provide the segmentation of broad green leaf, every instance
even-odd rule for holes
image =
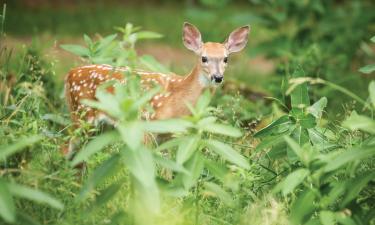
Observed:
[[[287,176],[284,181],[281,182],[276,186],[274,191],[278,192],[279,191],[281,190],[282,194],[285,196],[294,191],[294,190],[298,185],[302,183],[309,174],[309,170],[302,168],[301,168],[294,171]]]
[[[41,203],[47,204],[52,207],[61,210],[63,210],[64,207],[62,203],[58,200],[48,194],[45,193],[36,189],[35,189],[21,185],[14,183],[7,183],[8,187],[11,193],[15,196],[28,199],[36,202]]]
[[[142,148],[140,148],[136,150],[138,151],[132,151],[126,150],[124,155],[125,155],[124,159],[125,163],[129,170],[131,172],[135,179],[137,179],[142,186],[147,187],[155,186],[156,185],[155,180],[155,167],[153,157],[150,151],[146,149]]]
[[[195,109],[198,114],[203,114],[205,110],[208,106],[211,100],[211,94],[209,90],[206,90],[199,98],[195,106]]]
[[[346,182],[347,188],[347,193],[345,193],[344,197],[341,203],[341,206],[345,206],[351,201],[356,198],[362,189],[366,186],[368,182],[375,179],[375,172],[371,172],[373,173],[366,173],[364,174],[354,178]]]
[[[295,154],[301,161],[302,162],[306,165],[307,164],[307,160],[304,156],[303,151],[297,142],[291,138],[287,136],[284,136],[284,138],[288,145]]]
[[[319,216],[320,220],[322,224],[323,225],[334,225],[336,224],[335,213],[334,213],[330,211],[320,211]]]
[[[374,36],[370,39],[374,44],[375,42],[375,36]]]
[[[119,136],[117,132],[112,131],[100,135],[96,137],[91,141],[81,150],[80,150],[74,158],[72,162],[71,163],[73,167],[83,161],[87,160],[90,156],[96,153],[102,149],[106,146],[114,142],[119,139]]]
[[[87,180],[81,189],[80,193],[77,197],[77,201],[81,201],[85,200],[93,189],[107,178],[111,176],[116,172],[119,167],[120,163],[120,158],[122,158],[118,155],[114,155],[109,159],[100,164],[100,166],[94,170],[94,171]]]
[[[215,152],[228,161],[241,167],[246,169],[250,169],[249,164],[245,157],[244,157],[236,151],[230,146],[219,141],[211,139],[206,141],[206,146],[211,150]]]
[[[167,133],[182,132],[187,131],[185,130],[193,125],[189,122],[185,120],[179,119],[169,119],[167,120],[166,120],[145,121],[143,125],[145,131],[155,133]]]
[[[212,173],[214,177],[215,177],[221,180],[222,181],[224,181],[226,176],[228,175],[229,171],[226,167],[226,166],[217,162],[212,160],[206,159],[204,162],[206,167],[210,173]]]
[[[342,125],[345,127],[349,128],[351,130],[359,130],[373,134],[375,134],[375,122],[374,120],[366,116],[358,115],[354,110],[349,117],[344,121]]]
[[[199,152],[195,152],[195,154],[184,164],[185,168],[189,171],[189,175],[182,174],[182,180],[185,190],[189,190],[192,186],[196,185],[196,183],[201,174],[203,170],[204,165],[204,161],[203,158]]]
[[[109,35],[105,37],[99,41],[99,45],[97,47],[97,51],[101,51],[107,47],[116,39],[117,35],[118,34],[113,34]]]
[[[223,124],[213,123],[206,126],[202,127],[203,130],[208,132],[215,133],[232,137],[239,137],[242,135],[239,129],[226,125]]]
[[[139,59],[141,64],[142,64],[148,68],[149,70],[157,72],[166,73],[170,73],[169,69],[157,61],[153,56],[149,55],[142,55]]]
[[[363,146],[350,149],[342,152],[343,153],[338,154],[332,153],[332,158],[327,166],[323,167],[325,172],[329,172],[335,170],[348,163],[354,162],[354,161],[363,159],[371,157],[375,154],[375,145],[372,145],[368,146]]]
[[[88,57],[90,54],[90,50],[82,46],[78,45],[64,44],[66,45],[60,45],[61,48],[78,56],[83,57]]]
[[[360,68],[359,71],[360,72],[367,74],[369,74],[375,71],[375,64],[369,64],[371,65],[367,65],[365,66]]]
[[[212,116],[208,116],[210,117],[206,117],[200,120],[197,124],[198,127],[203,127],[208,126],[216,122],[217,118]]]
[[[12,195],[10,191],[6,182],[1,178],[0,179],[0,215],[5,221],[10,223],[14,223],[16,219],[15,214],[16,212],[14,203]]]
[[[155,32],[149,31],[141,31],[136,33],[136,36],[138,40],[143,39],[151,39],[160,38],[164,36],[160,34]]]
[[[164,167],[165,168],[170,169],[174,171],[184,173],[188,175],[190,173],[182,165],[175,162],[171,160],[158,155],[154,154],[154,159],[155,163],[156,163]]]
[[[315,117],[311,114],[309,112],[309,114],[301,116],[298,120],[299,120],[299,124],[300,124],[302,128],[307,129],[308,129],[312,128],[316,126],[316,121]]]
[[[156,182],[155,175],[155,166],[152,154],[148,149],[140,148],[135,151],[127,150],[123,151],[124,155],[124,161],[132,176],[136,182],[134,184],[136,190],[140,193],[138,197],[139,204],[142,204],[142,207],[146,208],[148,212],[156,213],[160,211],[160,201],[159,190]]]
[[[163,143],[155,149],[156,152],[160,152],[162,150],[172,148],[177,146],[180,145],[181,141],[183,141],[184,138],[182,137],[177,137],[179,138],[174,138],[170,140]]]
[[[112,184],[104,189],[105,190],[101,190],[95,200],[91,205],[87,212],[90,213],[95,209],[97,209],[101,207],[113,198],[121,188],[121,181],[120,183],[116,183]]]
[[[87,46],[89,46],[89,47],[93,45],[93,41],[92,40],[88,35],[84,34],[83,38],[84,36],[84,40]]]
[[[291,207],[290,220],[291,221],[293,225],[296,225],[305,224],[305,222],[309,221],[311,216],[314,211],[315,207],[314,205],[315,195],[313,191],[308,189],[301,193],[300,193],[296,200],[293,203]]]
[[[300,109],[306,107],[307,107],[311,104],[310,103],[308,92],[308,86],[306,82],[302,82],[304,83],[298,84],[291,93],[291,102],[292,108]],[[305,73],[301,67],[298,67],[294,72],[292,75],[293,78],[296,78],[305,77]]]
[[[290,120],[288,115],[284,115],[282,116],[264,128],[260,130],[254,134],[254,137],[259,138],[267,136],[280,134],[285,132],[288,131],[293,122]]]
[[[0,161],[5,159],[11,155],[16,153],[22,150],[26,147],[31,145],[41,140],[43,138],[40,136],[31,136],[29,137],[21,138],[15,143],[5,146],[0,147]]]
[[[183,139],[179,146],[177,153],[176,160],[177,163],[182,165],[185,162],[190,158],[197,149],[200,138],[198,135],[194,135],[196,136],[189,136]]]
[[[126,122],[120,123],[117,127],[117,128],[121,135],[122,139],[127,145],[128,147],[134,151],[139,148],[141,144],[144,137],[143,128],[143,122],[136,121],[132,121],[130,122]]]
[[[375,107],[375,81],[371,81],[369,85],[369,94],[371,102],[373,106],[374,109]]]
[[[312,114],[315,118],[320,119],[322,116],[323,111],[326,106],[328,101],[326,97],[322,97],[322,98],[309,107],[308,107],[307,111]]]
[[[205,193],[208,194],[213,194],[229,206],[233,206],[234,205],[234,201],[228,192],[226,192],[223,188],[216,184],[211,182],[204,182],[205,191],[210,193]]]

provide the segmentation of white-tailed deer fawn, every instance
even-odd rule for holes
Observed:
[[[184,23],[183,28],[183,42],[186,48],[192,51],[198,56],[198,60],[195,66],[190,73],[186,76],[169,75],[155,72],[146,72],[134,70],[133,72],[141,76],[141,83],[146,84],[152,82],[157,82],[162,88],[164,94],[158,94],[153,97],[150,103],[155,112],[149,119],[165,119],[183,116],[189,114],[190,112],[186,105],[186,101],[194,105],[201,94],[206,88],[214,87],[223,82],[224,72],[228,62],[228,58],[229,54],[240,51],[246,46],[250,30],[250,26],[243,26],[233,31],[229,36],[224,43],[207,42],[203,43],[199,30],[193,25],[188,23]],[[127,67],[116,68],[106,65],[90,65],[72,69],[66,77],[65,82],[65,91],[68,105],[71,112],[73,122],[77,122],[79,113],[86,110],[85,117],[86,120],[93,123],[104,118],[105,114],[94,109],[85,106],[81,104],[81,99],[95,99],[96,88],[101,84],[106,81],[115,79],[120,81],[124,81],[122,72],[128,69]]]

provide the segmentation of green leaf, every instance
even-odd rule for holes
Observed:
[[[291,93],[291,102],[292,108],[300,109],[306,107],[307,107],[311,104],[310,103],[308,92],[308,86],[306,82],[304,82],[300,84],[299,83]],[[296,78],[305,77],[305,73],[301,67],[298,67],[294,72],[292,75],[293,78]]]
[[[336,224],[335,213],[334,213],[330,211],[320,211],[319,216],[320,220],[323,225],[334,225]]]
[[[76,155],[71,163],[72,167],[78,164],[83,161],[87,160],[90,156],[96,153],[102,149],[106,146],[114,142],[119,139],[119,136],[117,132],[113,131],[112,131],[100,135],[96,137],[91,141],[81,150]]]
[[[170,133],[181,132],[185,132],[187,128],[192,127],[191,123],[185,120],[179,119],[169,119],[167,120],[166,120],[145,121],[143,126],[145,131],[155,133]]]
[[[228,192],[226,192],[223,188],[216,184],[211,182],[204,182],[204,185],[205,191],[213,194],[217,197],[223,201],[223,203],[227,204],[229,206],[234,206],[234,201]]]
[[[26,147],[31,145],[41,140],[42,138],[41,136],[35,135],[37,136],[33,136],[22,138],[20,138],[17,142],[7,146],[0,147],[1,151],[0,152],[0,160],[4,160],[5,159],[9,156],[18,152],[22,150]]]
[[[8,187],[11,193],[15,196],[31,200],[36,202],[41,203],[47,204],[52,207],[61,210],[65,209],[64,208],[63,204],[58,200],[48,194],[45,193],[36,189],[24,186],[14,183],[7,183]]]
[[[375,81],[371,81],[369,85],[369,94],[371,102],[373,106],[374,109],[375,107]]]
[[[165,168],[170,169],[174,171],[183,173],[188,174],[189,174],[189,171],[185,169],[182,165],[177,163],[173,161],[155,154],[154,155],[154,159],[155,163],[156,163],[164,167]]]
[[[16,219],[15,216],[16,210],[15,212],[15,207],[13,199],[10,191],[7,184],[4,180],[0,178],[0,215],[5,221],[10,223],[14,223]]]
[[[142,55],[139,59],[140,63],[147,67],[149,70],[157,72],[166,73],[170,73],[170,70],[166,67],[157,61],[153,56],[149,55]]]
[[[250,167],[248,162],[245,157],[244,157],[233,149],[232,147],[219,141],[215,140],[207,140],[206,142],[206,146],[211,150],[215,152],[225,159],[232,163],[233,163],[245,169],[249,169]]]
[[[97,168],[95,170],[87,180],[86,182],[81,189],[80,193],[77,197],[77,201],[81,201],[85,200],[93,189],[107,178],[111,176],[116,172],[119,167],[121,157],[118,155],[114,155],[109,159],[104,162]]]
[[[206,90],[199,98],[195,106],[195,111],[200,115],[202,115],[205,111],[205,110],[208,106],[211,100],[211,94],[209,90]]]
[[[138,40],[143,39],[151,39],[160,38],[164,36],[160,34],[155,32],[149,31],[141,31],[136,33],[136,36]]]
[[[93,45],[93,43],[91,39],[88,35],[84,34],[84,40],[87,45],[88,47],[89,45],[89,47]]]
[[[375,145],[371,145],[367,146],[364,146],[353,148],[349,150],[343,151],[342,153],[338,154],[334,153],[331,155],[331,159],[328,165],[324,167],[324,172],[329,172],[337,169],[343,166],[348,163],[354,162],[354,161],[372,157],[375,153]]]
[[[206,159],[204,162],[206,167],[210,173],[212,173],[214,177],[220,179],[223,183],[225,179],[229,172],[229,171],[226,167],[226,166],[215,161]]]
[[[374,120],[366,116],[358,115],[354,110],[349,117],[344,121],[342,125],[345,127],[350,129],[351,130],[359,130],[373,134],[375,134],[375,122]]]
[[[99,194],[91,205],[87,212],[88,213],[90,214],[92,211],[101,207],[113,198],[121,188],[121,181],[120,183],[116,183],[112,184],[103,190],[101,190]]]
[[[78,45],[73,45],[67,44],[65,45],[60,45],[61,48],[76,55],[84,58],[89,56],[90,54],[90,50],[82,46]]]
[[[320,119],[322,116],[323,111],[326,106],[328,101],[326,97],[323,97],[320,99],[312,105],[313,106],[308,107],[307,111],[312,114],[315,118]]]
[[[282,194],[285,196],[294,191],[294,190],[298,185],[302,183],[309,174],[309,170],[302,168],[301,168],[294,171],[287,176],[284,181],[281,182],[276,186],[274,191],[278,192],[279,191],[281,190]]]
[[[120,123],[117,127],[117,128],[121,135],[122,139],[127,145],[128,147],[134,151],[140,147],[142,142],[143,137],[144,139],[143,126],[143,122],[136,121],[132,121],[130,122],[126,122]]]
[[[284,115],[282,116],[264,128],[255,133],[254,136],[255,138],[259,138],[272,135],[277,135],[283,133],[284,133],[289,130],[290,126],[294,123],[289,119],[289,116],[288,115]]]
[[[375,36],[374,36],[370,39],[374,44],[375,42]]]
[[[116,39],[117,35],[118,34],[113,34],[109,35],[105,37],[99,41],[99,44],[97,48],[97,51],[101,51],[107,47]]]
[[[190,175],[188,175],[182,174],[182,180],[185,190],[189,190],[191,187],[195,185],[203,170],[204,162],[203,158],[199,152],[195,152],[195,154],[185,163],[185,167],[189,172]]]
[[[177,153],[176,159],[177,163],[182,165],[185,162],[190,158],[197,149],[200,138],[197,134],[196,136],[189,136],[183,139],[179,146]]]
[[[156,152],[160,152],[161,150],[168,149],[178,146],[183,140],[185,138],[181,137],[177,137],[179,138],[174,138],[170,140],[163,143],[155,149]]]
[[[344,207],[350,202],[357,197],[361,190],[366,186],[368,182],[375,179],[375,172],[371,172],[373,173],[366,173],[357,177],[354,178],[346,182],[347,188],[348,191],[345,194],[343,199],[341,203],[341,206]]]
[[[296,225],[305,224],[306,221],[309,221],[311,216],[314,211],[315,207],[314,204],[315,196],[313,191],[308,189],[307,189],[299,195],[295,201],[293,203],[291,207],[290,219],[293,225]]]
[[[367,65],[365,66],[360,68],[359,71],[359,72],[367,74],[369,74],[375,71],[375,64],[369,64],[371,65]]]
[[[133,151],[125,149],[124,154],[124,161],[132,176],[136,182],[134,183],[135,189],[139,192],[138,196],[136,200],[140,204],[150,212],[154,213],[158,213],[160,210],[160,198],[159,189],[156,182],[155,175],[155,164],[151,153],[148,149],[140,148],[136,150],[138,151]]]
[[[227,136],[234,137],[239,137],[243,134],[238,129],[231,126],[215,123],[213,123],[206,126],[202,127],[203,130],[208,132],[215,133]]]
[[[303,151],[297,142],[291,138],[287,136],[284,136],[284,138],[288,145],[291,149],[301,161],[302,162],[306,165],[307,165],[307,159],[305,159],[303,152]]]

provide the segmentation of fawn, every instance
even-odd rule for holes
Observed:
[[[231,33],[224,43],[209,42],[203,43],[199,30],[192,24],[185,22],[183,25],[183,42],[186,48],[192,51],[199,56],[198,61],[190,73],[186,76],[170,75],[154,72],[146,72],[139,70],[134,70],[133,73],[140,75],[142,84],[146,85],[153,82],[157,82],[162,88],[164,94],[157,94],[151,99],[150,103],[156,112],[147,118],[152,120],[173,118],[188,115],[190,112],[185,102],[194,105],[201,94],[204,90],[210,87],[215,87],[223,82],[224,72],[228,62],[228,58],[229,54],[240,51],[246,46],[250,29],[249,25],[238,28]],[[96,124],[101,121],[113,122],[104,113],[85,106],[79,102],[83,99],[95,99],[96,88],[101,84],[109,80],[118,80],[124,83],[124,78],[121,72],[128,71],[127,67],[114,68],[108,65],[90,65],[72,69],[66,77],[65,82],[65,92],[68,105],[73,122],[77,123],[79,118],[79,113],[85,111],[84,119],[91,123]],[[71,152],[72,147],[70,142],[68,153]],[[109,92],[113,92],[113,88],[109,88]]]

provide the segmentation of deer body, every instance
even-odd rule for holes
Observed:
[[[249,26],[241,27],[232,32],[224,43],[217,43],[211,42],[203,43],[199,30],[193,25],[188,23],[184,23],[183,30],[183,42],[185,47],[194,52],[199,57],[195,66],[187,76],[180,76],[173,74],[165,74],[154,72],[147,72],[139,70],[131,71],[141,77],[141,83],[146,87],[153,83],[159,84],[163,89],[161,93],[157,94],[151,99],[150,104],[154,109],[155,113],[149,116],[144,116],[148,119],[165,119],[183,116],[191,113],[185,104],[188,103],[194,105],[201,94],[206,88],[215,87],[222,82],[225,69],[227,65],[229,53],[241,51],[247,44],[248,35],[250,30]],[[81,112],[86,111],[85,118],[88,122],[96,123],[105,117],[107,121],[113,122],[104,113],[81,104],[81,99],[89,99],[94,100],[97,87],[101,84],[109,80],[117,80],[126,84],[123,73],[130,69],[126,67],[114,68],[108,65],[90,65],[72,69],[65,78],[65,93],[73,122],[78,122],[79,116]],[[114,89],[112,86],[106,89],[113,93]]]
[[[196,66],[190,74],[184,77],[172,74],[167,74],[152,72],[138,71],[136,70],[133,72],[141,77],[141,82],[145,88],[155,83],[162,87],[162,92],[154,96],[151,101],[151,105],[154,109],[155,113],[145,119],[165,119],[183,116],[189,114],[189,110],[186,106],[186,101],[194,105],[202,92],[207,87],[199,82],[200,69]],[[123,83],[126,83],[123,72],[129,71],[127,67],[115,68],[109,65],[89,65],[72,69],[65,78],[65,93],[69,108],[72,113],[72,120],[76,122],[79,118],[79,113],[85,110],[85,119],[90,122],[94,122],[105,116],[105,114],[82,104],[80,100],[87,99],[95,99],[95,93],[97,88],[103,83],[110,80],[117,80]],[[110,87],[106,90],[113,92],[113,87]]]

